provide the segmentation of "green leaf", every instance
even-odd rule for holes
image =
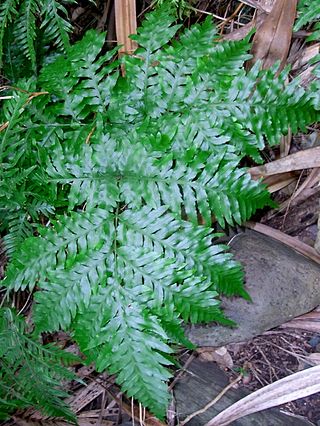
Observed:
[[[53,345],[43,346],[37,342],[35,338],[26,333],[26,323],[9,308],[1,308],[0,315],[0,412],[7,416],[15,410],[34,406],[50,416],[63,417],[76,424],[76,416],[65,403],[62,399],[69,395],[63,389],[61,381],[76,379],[75,375],[64,366],[78,359],[73,355],[64,351]]]
[[[3,42],[7,26],[11,23],[14,18],[14,16],[18,14],[17,7],[19,3],[19,0],[7,0],[1,4],[0,7],[0,68],[2,68],[3,64]]]

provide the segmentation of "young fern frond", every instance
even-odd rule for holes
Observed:
[[[57,347],[52,345],[43,346],[34,338],[26,333],[26,326],[23,320],[10,309],[1,307],[0,315],[0,418],[6,418],[12,412],[18,408],[35,407],[50,416],[64,417],[74,423],[76,417],[62,400],[69,394],[61,387],[61,381],[75,379],[75,375],[65,367],[77,358],[71,354],[63,351]]]
[[[224,246],[215,243],[218,236],[210,227],[214,217],[221,226],[243,223],[258,209],[273,204],[265,187],[258,181],[253,181],[240,162],[246,154],[260,160],[259,152],[269,140],[273,145],[288,128],[299,129],[318,118],[320,106],[315,95],[299,87],[295,81],[285,85],[286,71],[276,78],[273,71],[260,71],[257,67],[246,73],[243,67],[250,48],[248,39],[238,42],[214,43],[215,29],[209,20],[184,32],[179,40],[170,41],[179,29],[175,22],[175,14],[161,7],[148,17],[134,38],[139,46],[134,55],[123,59],[126,75],[121,77],[118,71],[118,62],[113,60],[115,52],[102,53],[105,35],[90,31],[64,55],[42,69],[39,90],[47,92],[18,113],[12,104],[11,110],[17,124],[16,143],[27,147],[36,168],[28,177],[39,200],[46,200],[60,212],[38,230],[39,236],[27,238],[13,253],[4,284],[10,289],[36,289],[34,317],[37,332],[65,329],[71,331],[88,361],[95,361],[97,368],[117,374],[117,380],[129,396],[134,396],[158,416],[163,417],[168,399],[166,383],[171,374],[167,368],[172,362],[171,342],[190,345],[183,333],[183,321],[192,323],[214,321],[230,324],[219,308],[218,294],[247,296],[243,286],[243,276],[241,268]],[[31,166],[29,153],[21,164]],[[20,120],[21,116],[27,124],[29,138]],[[11,137],[9,132],[4,146]]]

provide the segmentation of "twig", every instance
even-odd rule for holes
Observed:
[[[243,375],[241,373],[237,378],[228,385],[212,400],[201,409],[196,411],[188,416],[187,416],[185,420],[180,423],[180,426],[183,426],[196,416],[201,414],[205,412],[211,407],[219,401],[225,394],[231,388],[242,379]]]
[[[29,294],[25,303],[21,309],[19,310],[18,315],[21,315],[27,306],[29,302],[32,295],[32,293],[29,293]]]
[[[194,359],[195,358],[195,354],[193,352],[189,357],[185,363],[182,368],[177,375],[173,380],[169,387],[168,388],[169,391],[171,391],[175,385],[185,372],[187,368],[191,363]]]
[[[227,19],[215,14],[214,13],[203,10],[198,9],[190,5],[186,6],[191,10],[195,12],[205,14],[211,16],[212,16],[217,19],[223,21],[227,21]]]
[[[99,417],[96,424],[97,426],[101,426],[102,424],[103,417],[103,413],[105,408],[108,397],[108,395],[106,391],[104,391],[103,400],[102,399],[101,409],[99,415]]]
[[[294,199],[295,195],[297,191],[302,177],[303,171],[299,173],[300,174],[295,186],[293,193],[290,197],[288,201],[288,202],[284,216],[282,222],[281,226],[281,230],[283,230],[290,207],[293,199]]]
[[[226,24],[236,17],[239,12],[240,12],[244,5],[245,4],[241,2],[237,7],[233,13],[221,23],[217,25],[221,30],[220,34],[221,32],[221,35]]]

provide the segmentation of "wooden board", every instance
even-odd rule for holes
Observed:
[[[176,408],[180,421],[187,417],[191,413],[202,408],[224,389],[229,383],[228,379],[224,372],[214,363],[202,362],[196,358],[189,366],[186,372],[178,382],[174,389],[174,394],[176,402]],[[280,412],[279,408],[273,408],[244,417],[232,423],[232,426],[308,426],[313,424],[302,418],[289,416]],[[224,409],[248,394],[244,389],[230,389],[215,405],[199,416],[193,418],[187,425],[190,426],[202,426]]]

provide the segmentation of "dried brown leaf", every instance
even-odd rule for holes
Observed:
[[[287,58],[291,41],[293,24],[295,19],[297,0],[276,0],[269,15],[267,15],[263,23],[257,31],[254,37],[252,49],[253,58],[249,63],[249,67],[253,65],[257,60],[262,60],[262,67],[266,69],[271,67],[275,62],[280,61],[280,69],[284,68]]]
[[[252,178],[256,179],[281,173],[311,168],[320,168],[320,147],[316,147],[307,150],[301,151],[275,161],[266,164],[261,166],[254,167],[249,169],[249,173],[251,174]]]
[[[225,346],[224,346],[214,349],[206,348],[200,352],[199,357],[202,361],[209,362],[216,362],[219,366],[219,367],[223,369],[227,368],[229,369],[233,368],[233,362],[232,358],[230,354]]]

